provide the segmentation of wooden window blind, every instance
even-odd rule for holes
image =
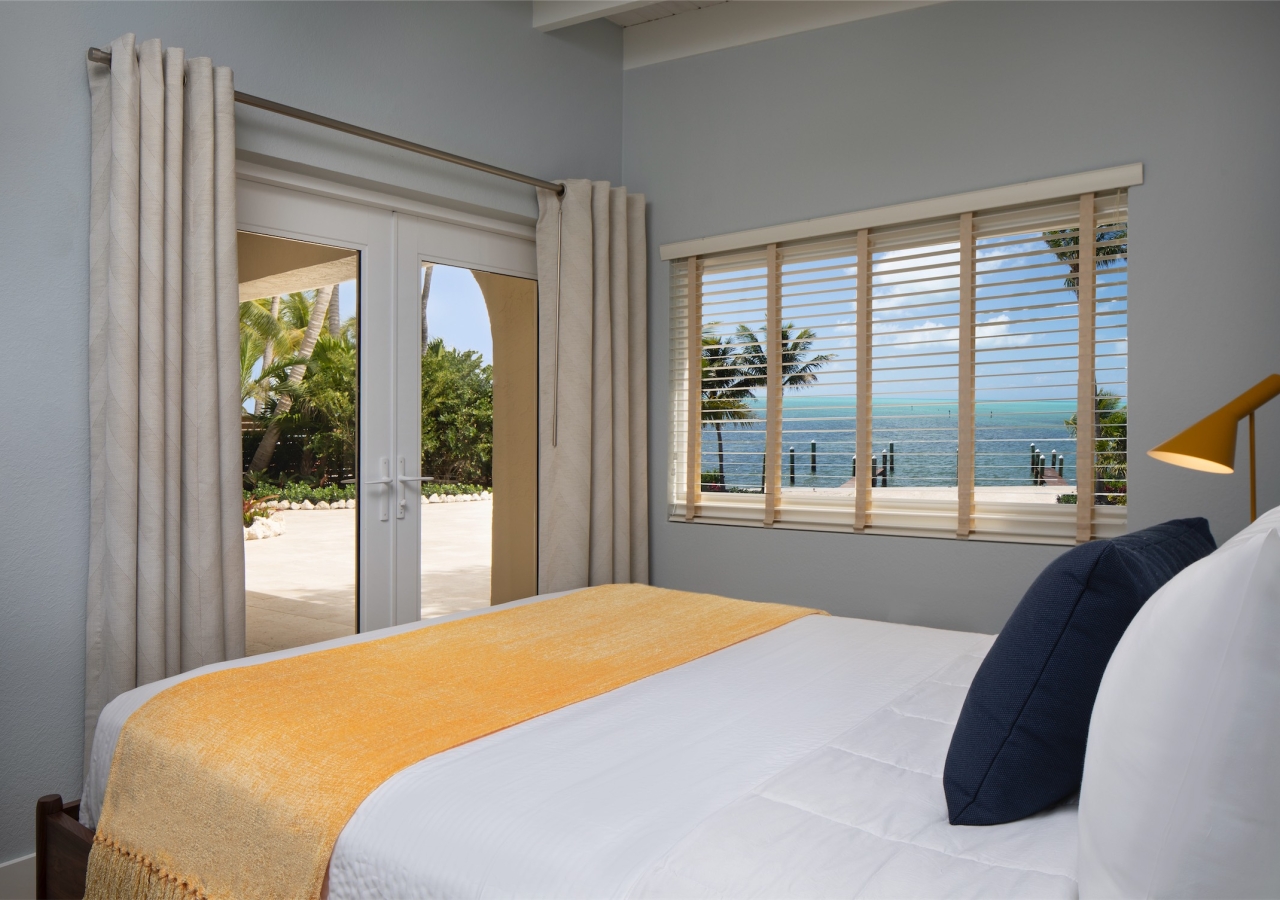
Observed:
[[[857,356],[856,352],[857,236],[786,247],[781,252],[780,331],[782,396],[787,400],[781,407],[781,443],[782,485],[791,497],[820,490],[834,496],[853,498],[854,461],[857,453]],[[821,395],[806,389],[820,378],[823,389]]]
[[[959,219],[950,218],[938,221],[871,230],[871,425],[873,464],[871,496],[873,526],[888,527],[956,533],[959,402]]]
[[[696,522],[998,540],[1066,543],[1124,532],[1126,499],[1128,195],[1122,188],[862,229],[674,260],[671,269],[672,454],[671,517]]]

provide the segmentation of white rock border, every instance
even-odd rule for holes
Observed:
[[[323,510],[356,509],[356,500],[354,499],[338,500],[329,502],[323,501],[313,504],[309,500],[305,500],[300,503],[283,500],[277,500],[267,501],[266,506],[272,510]]]
[[[492,500],[492,493],[486,490],[475,494],[445,495],[434,493],[425,496],[425,502],[433,504],[440,503],[475,502]]]
[[[251,525],[243,529],[245,541],[262,540],[281,535],[285,532],[285,522],[283,516],[274,513],[270,516],[259,516],[254,518]]]
[[[274,513],[281,510],[304,511],[321,511],[351,509],[357,509],[357,502],[355,498],[330,502],[322,501],[313,504],[310,500],[299,501],[275,500],[267,501],[265,505]],[[436,493],[424,495],[423,501],[427,503],[445,503],[480,502],[492,500],[492,494],[488,489],[475,494],[444,495]]]

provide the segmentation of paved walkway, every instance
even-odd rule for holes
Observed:
[[[278,537],[245,543],[246,567],[246,651],[250,655],[348,635],[355,632],[355,510],[285,511],[286,532]],[[422,616],[426,617],[490,605],[491,501],[422,505]]]
[[[492,501],[422,505],[421,567],[422,577],[422,617],[427,618],[457,611],[490,605],[490,587],[492,543]]]

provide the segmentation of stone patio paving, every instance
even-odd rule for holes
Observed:
[[[297,511],[284,511],[286,533],[271,539],[246,542],[246,652],[251,655],[348,635],[355,632],[355,510]],[[422,614],[424,618],[490,605],[491,501],[422,504]]]

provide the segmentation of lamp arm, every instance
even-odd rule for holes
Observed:
[[[1280,395],[1280,374],[1272,374],[1228,403],[1221,411],[1233,415],[1237,421],[1245,416],[1250,415],[1260,407]]]
[[[1256,521],[1257,513],[1256,437],[1255,412],[1258,408],[1280,395],[1280,375],[1273,374],[1264,379],[1232,401],[1225,408],[1238,420],[1247,416],[1249,435],[1249,479],[1250,501],[1250,522]]]

